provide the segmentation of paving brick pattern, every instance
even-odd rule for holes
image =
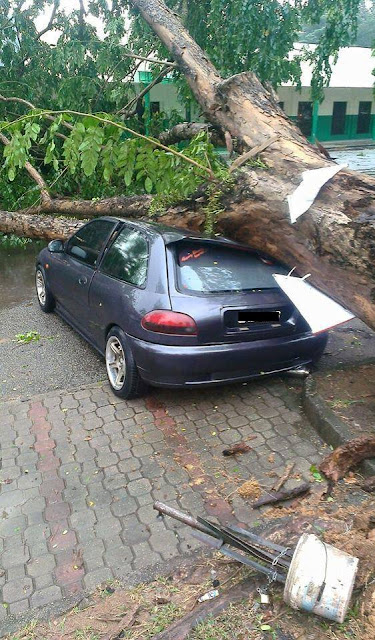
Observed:
[[[151,504],[158,499],[183,510],[221,520],[250,524],[260,515],[236,494],[237,478],[245,480],[254,475],[262,485],[271,486],[275,479],[270,472],[281,475],[287,462],[294,461],[296,470],[307,478],[310,465],[318,462],[323,451],[322,445],[300,410],[300,389],[285,379],[275,378],[265,381],[195,392],[153,391],[148,397],[126,402],[115,397],[106,385],[96,385],[73,392],[53,392],[24,401],[11,401],[0,405],[0,584],[1,596],[0,619],[61,600],[66,597],[94,589],[106,580],[127,578],[132,573],[170,560],[199,546],[184,526],[171,520],[158,518]],[[235,459],[222,457],[224,447],[255,435],[249,442],[253,450]]]

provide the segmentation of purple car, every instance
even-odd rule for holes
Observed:
[[[327,333],[313,335],[304,319],[275,282],[272,273],[286,274],[288,269],[260,252],[225,238],[210,239],[195,233],[150,223],[136,222],[114,217],[102,217],[85,224],[68,241],[54,240],[38,255],[36,269],[36,289],[41,309],[46,312],[54,310],[105,357],[109,382],[115,394],[121,397],[130,398],[140,394],[147,385],[171,387],[192,387],[242,381],[261,375],[284,371],[311,364],[321,356],[327,342]]]

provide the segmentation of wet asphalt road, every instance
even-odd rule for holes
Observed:
[[[106,378],[106,374],[104,362],[100,355],[60,318],[55,314],[45,314],[40,311],[35,299],[29,302],[0,311],[0,400],[20,397],[27,398],[33,395],[56,389],[73,389],[83,385],[101,381]],[[327,369],[348,364],[353,364],[372,359],[375,363],[375,333],[357,319],[332,331],[324,356],[319,364],[319,368]],[[39,341],[23,345],[17,343],[14,335],[36,330],[41,336]]]
[[[74,331],[55,313],[45,314],[39,310],[38,302],[34,301],[0,311],[0,398],[4,400],[16,397],[26,397],[55,389],[72,389],[82,385],[102,380],[106,377],[104,361],[95,350]],[[15,341],[15,334],[24,334],[31,331],[37,331],[41,337],[39,341],[21,345]]]

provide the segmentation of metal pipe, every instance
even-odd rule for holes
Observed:
[[[291,369],[287,370],[285,373],[295,377],[300,377],[304,378],[310,375],[310,370],[306,368],[300,367],[301,368]]]
[[[187,525],[208,535],[213,536],[216,538],[220,538],[217,534],[212,532],[209,528],[204,525],[200,523],[196,519],[192,517],[159,501],[157,501],[153,504],[153,508],[160,513],[164,515],[167,515]]]
[[[293,549],[287,550],[287,547],[282,546],[271,541],[267,539],[261,537],[254,534],[249,531],[237,526],[233,525],[228,525],[224,528],[241,535],[251,540],[257,544],[274,550],[279,552],[283,552],[287,556],[292,556],[294,551]]]

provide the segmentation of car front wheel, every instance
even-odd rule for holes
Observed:
[[[36,269],[35,279],[36,289],[39,304],[41,309],[46,313],[52,312],[55,306],[55,301],[47,286],[46,279],[44,271],[39,264]]]
[[[146,391],[147,386],[140,377],[134,358],[124,333],[119,327],[113,327],[107,337],[105,357],[107,373],[109,382],[114,394],[125,399],[130,399],[139,396]]]

